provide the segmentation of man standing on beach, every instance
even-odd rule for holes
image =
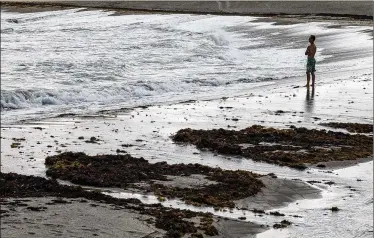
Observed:
[[[305,55],[307,55],[307,67],[306,65],[307,82],[306,87],[309,87],[310,77],[310,73],[312,76],[312,87],[314,87],[315,81],[315,67],[316,61],[314,57],[316,52],[317,46],[314,44],[315,38],[314,34],[309,37],[309,41],[310,45],[307,48],[305,52]]]

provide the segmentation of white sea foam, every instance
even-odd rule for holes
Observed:
[[[317,35],[317,72],[338,71],[352,66],[352,58],[356,59],[356,65],[372,65],[372,36],[366,32],[371,27],[349,27],[331,28],[332,23],[313,22],[290,25],[275,25],[270,22],[253,22],[259,18],[244,16],[221,16],[177,14],[161,15],[156,14],[111,16],[112,12],[98,11],[79,11],[79,9],[61,11],[29,13],[2,12],[1,25],[1,100],[2,122],[5,123],[27,118],[32,114],[38,117],[47,117],[62,112],[87,113],[105,109],[201,98],[234,95],[258,82],[275,80],[304,75],[305,67],[304,51],[307,44],[307,36],[312,33]]]

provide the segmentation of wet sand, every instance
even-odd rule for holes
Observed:
[[[369,156],[371,157],[364,158],[360,158],[355,160],[337,161],[331,161],[319,163],[319,165],[325,165],[323,166],[318,166],[314,164],[315,165],[307,165],[310,166],[311,168],[326,169],[326,170],[333,169],[337,169],[346,168],[352,166],[357,165],[361,163],[365,163],[371,161],[373,161],[373,156]]]
[[[185,1],[167,2],[137,1],[133,2],[129,1],[99,1],[94,2],[80,1],[76,2],[72,1],[26,1],[12,0],[10,1],[1,1],[1,9],[8,11],[24,13],[51,11],[55,11],[67,9],[81,8],[81,11],[100,10],[113,12],[113,16],[119,15],[154,14],[171,14],[175,13],[180,14],[184,13],[189,14],[206,14],[229,15],[248,15],[252,16],[267,17],[257,20],[263,22],[276,22],[275,25],[285,25],[301,23],[311,21],[318,22],[322,22],[326,21],[339,23],[340,26],[372,26],[373,22],[372,2],[368,1],[346,1],[342,4],[338,2],[311,2],[295,1],[287,2],[283,1],[279,2],[254,1],[224,2],[201,2]]]
[[[114,237],[133,238],[142,237],[155,238],[164,237],[165,230],[155,228],[153,224],[149,222],[150,216],[138,214],[122,208],[117,208],[110,205],[89,201],[85,203],[70,199],[65,199],[66,203],[49,205],[56,198],[50,197],[42,198],[27,198],[22,202],[23,206],[2,205],[2,210],[9,210],[6,216],[1,217],[1,236],[6,237]],[[213,224],[217,229],[220,235],[210,236],[216,238],[226,238],[253,237],[257,234],[267,229],[255,223],[230,220],[216,217]],[[26,207],[44,207],[47,208],[40,211],[32,211]],[[7,199],[6,201],[11,203],[15,199]]]
[[[167,161],[171,163],[195,162],[210,165],[209,161],[205,161],[201,158],[206,155],[193,147],[176,145],[170,137],[182,128],[203,129],[224,128],[238,130],[256,124],[278,128],[288,128],[292,125],[318,129],[328,129],[334,131],[349,132],[343,129],[326,128],[319,123],[335,121],[348,122],[372,123],[372,108],[367,106],[372,104],[372,88],[371,75],[361,76],[356,79],[340,79],[339,75],[331,75],[330,79],[323,75],[318,75],[325,81],[317,83],[314,96],[305,88],[299,86],[304,85],[304,78],[286,80],[282,83],[267,83],[257,87],[247,89],[242,96],[230,97],[217,100],[199,101],[131,109],[125,109],[115,112],[102,112],[102,114],[86,117],[76,117],[69,115],[44,120],[13,125],[2,125],[2,148],[8,148],[2,151],[2,168],[4,172],[13,171],[28,174],[45,175],[44,159],[48,156],[67,151],[85,152],[90,155],[116,153],[117,149],[124,150],[133,156],[142,157],[151,161]],[[25,138],[20,144],[20,148],[11,148],[12,138]],[[81,136],[88,139],[93,136],[100,140],[96,143],[87,143],[79,139]],[[275,113],[281,109],[284,113]]]
[[[236,205],[239,207],[244,208],[251,210],[257,209],[258,210],[269,210],[287,205],[287,204],[298,200],[319,198],[321,197],[320,190],[310,186],[304,182],[299,180],[276,179],[272,179],[268,176],[261,178],[265,185],[261,192],[252,197],[250,197],[236,201]]]
[[[72,237],[92,236],[107,237],[170,237],[170,229],[160,228],[157,224],[160,216],[170,216],[173,220],[175,215],[193,217],[189,219],[198,228],[204,216],[211,217],[211,215],[200,211],[184,215],[184,210],[176,210],[144,204],[136,199],[111,198],[105,195],[100,195],[96,193],[86,192],[80,188],[68,186],[60,186],[42,179],[18,176],[17,181],[4,177],[6,185],[2,190],[0,199],[1,207],[1,235],[7,237],[26,237],[30,236],[41,237],[67,236]],[[308,199],[320,197],[320,190],[312,187],[301,181],[293,181],[266,176],[261,178],[266,187],[256,196],[236,201],[236,207],[255,214],[261,212],[261,216],[274,216],[289,217],[289,214],[266,212],[264,211],[275,208],[300,199]],[[218,233],[213,233],[208,236],[217,237],[251,237],[268,229],[268,225],[258,224],[251,214],[250,219],[242,215],[236,219],[230,219],[214,215],[212,219],[212,224]],[[211,234],[202,228],[197,233]],[[167,210],[173,212],[168,215]],[[179,186],[178,182],[173,186]],[[106,187],[106,191],[111,190]]]
[[[2,235],[21,237],[34,234],[38,237],[47,237],[63,235],[67,236],[134,237],[180,237],[186,234],[196,235],[203,233],[211,236],[222,237],[216,227],[226,227],[227,221],[243,230],[242,234],[251,235],[265,230],[264,226],[250,222],[246,223],[234,220],[222,219],[209,213],[190,211],[164,207],[158,204],[144,204],[138,199],[129,199],[115,198],[96,191],[88,191],[76,186],[59,185],[56,181],[33,176],[25,176],[12,173],[8,174],[0,173],[2,183],[0,201],[2,207],[1,211]],[[235,234],[237,233],[228,227],[227,232]]]
[[[67,237],[125,237],[129,238],[136,237],[162,237],[166,232],[153,226],[145,221],[153,217],[134,213],[135,212],[128,210],[114,207],[110,205],[89,201],[83,203],[75,199],[65,199],[65,203],[49,205],[57,198],[49,197],[42,198],[27,198],[23,199],[22,206],[16,206],[8,204],[2,204],[2,210],[7,210],[6,216],[1,216],[1,237],[56,237],[60,236]],[[35,211],[28,209],[30,207],[39,207],[46,208],[39,211]],[[15,199],[7,199],[6,202],[13,203]]]
[[[346,1],[343,3],[330,1],[326,2],[318,1],[282,1],[278,2],[270,1],[219,1],[215,2],[211,1],[159,1],[161,2],[153,1],[91,1],[89,2],[81,1],[21,1],[17,0],[13,1],[3,1],[3,4],[22,6],[24,8],[26,4],[31,5],[47,5],[47,7],[56,6],[67,6],[109,9],[116,10],[114,9],[137,10],[155,12],[191,13],[206,14],[224,14],[247,15],[282,15],[286,14],[293,15],[314,15],[325,16],[350,17],[360,19],[372,19],[373,14],[372,9],[372,2],[368,1]]]

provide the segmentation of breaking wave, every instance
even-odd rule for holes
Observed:
[[[99,11],[79,11],[80,8],[60,11],[25,13],[8,12],[2,11],[1,26],[1,103],[2,121],[12,122],[32,113],[42,118],[62,111],[68,113],[80,109],[82,113],[124,105],[128,107],[172,101],[206,98],[217,98],[230,95],[237,95],[239,91],[250,90],[250,84],[268,81],[278,81],[291,77],[304,75],[305,63],[304,51],[307,35],[312,31],[321,35],[317,61],[319,72],[344,69],[350,63],[334,62],[334,56],[348,52],[356,52],[355,57],[367,57],[367,52],[372,52],[371,36],[365,27],[357,27],[357,31],[349,28],[327,28],[332,24],[320,23],[301,23],[293,25],[277,25],[267,22],[252,22],[258,18],[246,16],[223,16],[176,14],[127,15],[113,16],[111,12]],[[345,39],[344,45],[337,43],[336,39]]]

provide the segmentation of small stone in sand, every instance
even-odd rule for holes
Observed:
[[[336,212],[340,210],[338,207],[335,206],[331,208],[332,213],[333,212]]]

